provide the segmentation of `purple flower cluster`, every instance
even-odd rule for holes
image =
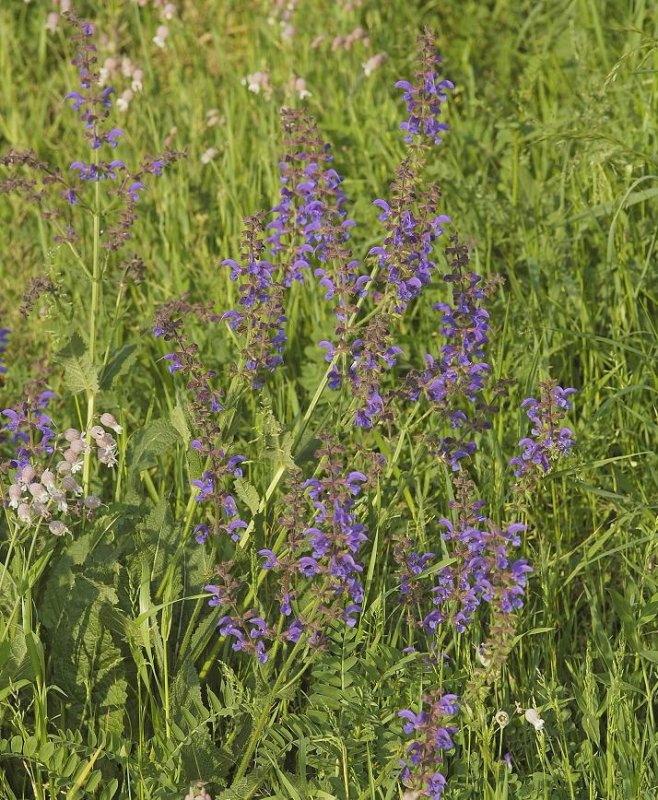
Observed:
[[[227,487],[231,480],[243,477],[242,464],[246,459],[240,454],[229,455],[222,445],[223,437],[221,391],[215,387],[215,372],[205,369],[200,359],[198,346],[188,341],[183,329],[185,317],[192,315],[205,322],[217,322],[219,318],[208,305],[190,304],[182,299],[164,304],[157,313],[153,329],[154,335],[175,344],[176,349],[163,357],[168,361],[170,373],[184,375],[190,396],[190,411],[192,424],[198,435],[191,443],[191,448],[197,452],[206,466],[200,478],[193,480],[191,485],[197,490],[196,502],[208,504],[212,520],[210,525],[203,521],[194,530],[197,543],[203,544],[211,534],[225,533],[235,542],[240,538],[239,531],[248,525],[240,517],[236,502]]]
[[[255,655],[261,663],[266,663],[268,656],[265,642],[274,638],[275,631],[268,626],[264,618],[253,609],[241,613],[239,606],[239,596],[242,582],[233,576],[233,562],[226,561],[215,568],[218,583],[206,585],[204,589],[212,595],[208,605],[230,612],[222,615],[218,622],[219,634],[233,640],[231,646],[234,651],[242,651]]]
[[[423,708],[417,713],[407,709],[400,711],[399,716],[406,720],[403,729],[406,734],[413,735],[414,739],[407,749],[406,760],[402,762],[403,766],[401,778],[406,785],[427,797],[438,800],[442,797],[446,784],[446,780],[440,769],[445,752],[455,747],[453,737],[459,728],[446,723],[459,712],[458,697],[451,694],[442,694],[441,690],[436,690],[423,698]]]
[[[235,332],[241,334],[244,368],[251,376],[253,387],[261,388],[266,376],[283,363],[282,353],[286,342],[285,293],[295,281],[303,282],[308,271],[316,264],[315,274],[328,300],[337,297],[340,308],[335,312],[343,328],[351,311],[349,300],[354,291],[362,291],[363,279],[357,275],[358,261],[353,260],[346,246],[353,221],[347,219],[346,199],[341,187],[342,178],[330,165],[332,158],[328,145],[321,139],[316,123],[306,111],[284,108],[281,113],[284,153],[280,166],[282,187],[279,201],[272,210],[273,219],[263,231],[264,214],[247,217],[240,261],[227,258],[223,263],[231,269],[230,279],[239,284],[239,308],[224,312],[223,317]]]
[[[513,523],[504,530],[497,526],[482,513],[483,501],[473,500],[474,486],[468,479],[460,478],[455,481],[458,497],[449,505],[458,512],[456,522],[444,518],[440,522],[444,530],[442,537],[446,543],[449,555],[455,558],[455,563],[443,568],[437,573],[433,590],[435,608],[422,620],[426,631],[433,633],[441,623],[451,622],[460,633],[465,631],[478,607],[484,602],[506,615],[522,607],[528,574],[532,569],[524,558],[513,559],[510,551],[521,544],[520,535],[527,527],[520,523]]]
[[[346,240],[349,236],[349,229],[354,223],[346,218],[346,199],[341,187],[342,177],[328,165],[332,159],[328,145],[321,138],[316,124],[307,111],[285,108],[281,111],[285,153],[280,163],[282,188],[280,201],[273,209],[274,219],[267,226],[271,233],[267,239],[273,255],[282,257],[285,261],[284,285],[288,288],[294,280],[304,281],[304,271],[311,267],[312,259],[322,262],[327,261],[330,248],[336,240]]]
[[[95,31],[91,23],[79,18],[70,11],[67,15],[69,22],[75,26],[77,32],[71,37],[79,46],[78,53],[72,62],[79,70],[80,90],[68,92],[65,99],[71,100],[74,110],[79,112],[80,119],[84,122],[84,136],[90,143],[92,149],[97,150],[107,143],[113,150],[117,146],[118,140],[124,134],[119,128],[103,129],[108,118],[112,104],[111,97],[114,92],[112,86],[101,87],[97,68],[96,46],[93,41]],[[90,176],[90,180],[97,179]]]
[[[443,224],[450,222],[449,216],[436,213],[440,194],[435,187],[431,187],[417,200],[416,177],[409,161],[405,161],[398,169],[392,188],[393,198],[391,205],[381,198],[373,203],[383,211],[378,218],[385,224],[386,234],[383,245],[372,248],[369,254],[378,256],[380,271],[380,279],[385,281],[388,291],[394,294],[393,309],[398,314],[404,313],[410,301],[420,295],[424,287],[428,285],[436,265],[432,258],[433,244],[444,232]]]
[[[573,407],[569,397],[577,391],[573,388],[562,388],[553,379],[538,384],[541,391],[540,399],[528,398],[521,404],[532,424],[531,435],[520,440],[519,445],[522,449],[520,456],[512,458],[509,463],[514,466],[516,477],[533,476],[538,477],[548,472],[555,460],[568,454],[575,443],[573,431],[561,424],[569,410]]]
[[[452,257],[452,271],[443,278],[452,288],[452,305],[440,301],[433,307],[441,313],[439,333],[447,340],[436,357],[426,353],[424,370],[412,372],[408,379],[408,397],[416,402],[423,395],[445,418],[452,430],[464,430],[473,424],[473,413],[467,416],[466,409],[477,404],[490,372],[490,366],[485,360],[485,349],[489,341],[489,315],[484,305],[499,283],[498,275],[485,280],[472,271],[463,271],[469,260],[467,248],[453,237],[452,244],[445,252]],[[460,469],[460,460],[474,452],[475,444],[462,436],[458,438],[452,435],[440,438],[434,450],[456,471]],[[489,427],[489,422],[483,422],[482,427]]]
[[[263,226],[263,214],[259,214],[246,218],[243,236],[242,263],[227,258],[222,264],[231,268],[230,279],[238,284],[240,310],[231,310],[224,313],[221,318],[226,320],[233,331],[242,335],[244,343],[242,349],[244,368],[251,376],[253,387],[258,388],[264,384],[264,374],[274,371],[284,361],[281,355],[286,341],[285,324],[287,320],[284,311],[284,288],[276,274],[277,270],[271,261],[264,259]]]
[[[293,512],[280,521],[288,533],[284,546],[276,553],[270,549],[262,549],[258,552],[264,559],[263,568],[277,574],[280,588],[279,594],[281,614],[292,618],[285,637],[296,642],[306,629],[312,644],[319,644],[322,637],[320,621],[340,620],[350,627],[354,626],[363,601],[362,567],[358,559],[360,550],[367,539],[367,528],[358,521],[357,502],[369,480],[365,473],[357,470],[344,473],[344,448],[325,436],[322,446],[315,455],[321,460],[323,475],[306,480],[301,487],[303,494],[293,490],[288,502]],[[292,604],[309,585],[314,585],[313,593],[318,598],[318,606],[308,619],[301,613],[294,613]],[[371,475],[377,473],[377,464],[374,460],[370,470]],[[310,526],[307,521],[309,504],[312,516]]]
[[[439,212],[440,192],[436,186],[426,184],[423,175],[426,159],[425,148],[410,146],[408,155],[397,169],[390,191],[390,200],[378,199],[374,203],[381,211],[379,218],[385,226],[386,233],[382,244],[371,249],[369,254],[377,258],[377,275],[367,290],[375,302],[375,312],[361,331],[347,330],[345,320],[337,344],[322,342],[327,350],[327,360],[334,363],[329,376],[329,386],[336,389],[348,381],[357,403],[354,421],[357,426],[368,428],[387,417],[387,400],[382,385],[384,375],[394,367],[401,352],[392,333],[396,319],[405,312],[410,302],[419,296],[430,281],[436,265],[432,257],[433,248],[449,218]],[[433,141],[438,143],[437,126],[446,127],[437,121],[441,103],[445,98],[443,91],[450,82],[439,82],[434,71],[438,60],[432,35],[426,34],[421,40],[421,59],[418,87],[402,81],[412,115],[411,120],[402,126],[411,133],[405,140],[411,143],[415,133],[431,133]],[[354,300],[364,295],[368,277],[352,275],[344,285],[352,290],[353,299],[344,303],[345,308],[355,309]],[[337,354],[343,357],[342,369],[336,358]]]
[[[55,397],[54,393],[48,389],[44,389],[42,384],[36,382],[26,386],[23,400],[14,408],[7,408],[2,411],[2,415],[7,420],[2,423],[2,429],[10,434],[10,439],[14,447],[14,453],[9,465],[14,468],[20,469],[28,465],[32,457],[42,458],[49,456],[53,453],[53,446],[52,441],[55,437],[52,419],[46,412],[49,401]]]
[[[452,82],[441,78],[437,68],[442,59],[436,52],[434,36],[428,31],[420,39],[420,57],[414,83],[404,80],[398,81],[395,86],[403,90],[409,118],[399,126],[405,133],[404,142],[411,143],[416,136],[421,140],[426,137],[431,139],[434,144],[441,144],[441,134],[448,129],[447,124],[441,121],[442,106],[447,98],[447,92],[455,88]]]

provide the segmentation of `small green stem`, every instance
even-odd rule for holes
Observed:
[[[89,356],[93,366],[96,362],[97,330],[101,303],[100,233],[100,183],[96,180],[95,189],[95,204],[93,218],[92,266],[90,311],[89,324]],[[91,385],[87,392],[87,409],[86,428],[87,442],[91,441],[89,430],[92,426],[95,410],[96,391]],[[87,450],[84,455],[83,478],[83,485],[84,493],[88,494],[89,490],[91,467],[91,451]],[[96,159],[98,162],[98,154],[96,150]]]

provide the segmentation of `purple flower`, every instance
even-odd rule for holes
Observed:
[[[567,455],[575,443],[574,435],[571,429],[560,425],[567,412],[573,408],[569,397],[577,391],[572,388],[563,389],[553,379],[539,384],[541,391],[540,399],[528,398],[521,404],[532,424],[531,436],[522,438],[519,443],[521,454],[511,459],[509,463],[514,467],[516,476],[536,480],[549,471],[556,460]]]
[[[398,716],[406,720],[402,730],[408,735],[412,735],[414,739],[407,749],[407,760],[402,763],[403,768],[401,777],[405,784],[431,798],[440,798],[445,788],[446,782],[445,777],[436,767],[442,763],[444,752],[455,747],[453,736],[458,729],[454,726],[446,724],[447,718],[459,713],[458,698],[450,694],[443,695],[441,690],[436,690],[423,698],[423,707],[416,713],[408,709],[399,712]]]
[[[441,119],[442,104],[446,101],[448,92],[454,88],[453,82],[441,78],[437,68],[442,58],[436,53],[434,38],[430,33],[420,37],[421,53],[420,63],[414,83],[405,80],[397,81],[396,87],[402,89],[409,117],[400,127],[405,133],[404,142],[411,143],[417,137],[421,139],[428,136],[436,145],[441,143],[441,134],[449,128]]]

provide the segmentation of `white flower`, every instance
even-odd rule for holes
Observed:
[[[260,71],[247,75],[246,78],[242,79],[242,84],[247,86],[249,91],[253,92],[255,94],[260,94],[261,90],[265,96],[269,96],[271,92],[270,79],[269,71],[265,70],[266,71]]]
[[[489,648],[486,644],[480,644],[476,649],[476,656],[478,660],[483,667],[487,668],[491,665],[491,660],[486,654]]]
[[[69,530],[63,522],[59,520],[54,520],[49,523],[49,529],[52,534],[57,536],[61,536],[69,532]]]
[[[202,164],[207,164],[216,157],[219,151],[215,147],[210,147],[201,155],[200,160]]]
[[[57,473],[60,475],[65,475],[71,473],[71,465],[68,461],[64,460],[59,462],[57,466]]]
[[[45,488],[40,482],[35,482],[30,484],[28,488],[30,493],[35,500],[41,503],[47,503],[49,499],[49,495]]]
[[[172,3],[167,3],[164,8],[162,12],[162,17],[167,20],[172,20],[176,13],[176,6]]]
[[[59,21],[59,14],[56,12],[50,12],[47,17],[47,20],[45,26],[47,30],[53,33],[57,30]]]
[[[387,60],[387,53],[383,52],[377,54],[373,56],[366,62],[363,65],[364,74],[368,77],[377,69]]]
[[[130,89],[126,89],[116,101],[116,106],[119,111],[125,113],[128,109],[130,103],[133,98],[133,91]]]
[[[169,34],[169,30],[167,26],[161,25],[157,27],[156,36],[154,36],[152,41],[160,48],[165,48],[166,40]]]
[[[18,484],[12,484],[9,488],[8,493],[10,500],[9,504],[11,508],[17,509],[20,503],[23,491],[23,488]]]
[[[537,732],[541,731],[544,727],[544,721],[539,715],[536,709],[530,708],[526,710],[524,716],[527,722],[529,722],[534,727]]]
[[[118,463],[116,457],[116,452],[114,448],[107,448],[99,447],[98,452],[98,457],[100,462],[105,465],[111,467],[115,466]]]
[[[26,485],[26,486],[30,484],[36,476],[35,470],[32,466],[28,464],[22,469],[20,477],[20,482]]]
[[[69,475],[65,475],[62,481],[62,486],[65,491],[70,492],[77,496],[82,495],[82,487],[76,482],[74,478]]]
[[[66,441],[71,442],[81,438],[82,436],[81,432],[74,428],[69,428],[64,431],[63,437]]]
[[[304,78],[295,78],[294,75],[291,79],[290,84],[292,91],[296,92],[299,98],[299,99],[303,100],[311,96],[310,90],[309,92],[306,87],[306,82]]]
[[[19,519],[23,523],[27,524],[31,521],[32,517],[32,511],[29,505],[25,503],[22,503],[18,505],[16,512]]]
[[[121,434],[123,429],[117,422],[113,415],[109,413],[103,413],[100,418],[100,421],[102,425],[113,430],[116,434]]]
[[[48,469],[44,469],[41,475],[41,483],[50,491],[55,488],[55,476],[53,472]]]
[[[139,69],[135,69],[132,74],[132,79],[131,88],[133,92],[141,92],[143,88],[143,79],[144,77],[143,70]]]
[[[506,727],[509,722],[509,717],[508,713],[503,710],[499,710],[496,714],[494,718],[497,724],[502,728]]]

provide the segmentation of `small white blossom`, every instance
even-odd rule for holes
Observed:
[[[105,430],[101,426],[97,425],[91,428],[89,432],[92,438],[96,440],[102,438],[105,434]]]
[[[162,11],[162,17],[167,20],[172,20],[176,13],[176,6],[172,3],[167,3],[164,7]]]
[[[101,503],[100,498],[94,495],[88,495],[84,500],[84,505],[87,509],[91,510],[95,510],[100,507]]]
[[[65,441],[72,442],[78,439],[82,438],[82,433],[78,430],[74,428],[68,428],[63,434]]]
[[[509,723],[509,717],[508,713],[503,710],[499,710],[496,714],[494,718],[497,724],[502,728],[506,727]]]
[[[200,158],[201,164],[207,164],[217,156],[218,152],[217,148],[211,147],[204,151]]]
[[[526,710],[524,716],[527,722],[528,722],[534,727],[537,732],[542,731],[544,727],[544,720],[540,716],[536,709],[530,708]]]
[[[44,519],[49,519],[51,516],[51,514],[46,503],[39,501],[35,501],[33,504],[33,511],[39,516]]]
[[[32,466],[28,464],[22,469],[20,477],[20,482],[27,486],[33,481],[36,476],[36,472]]]
[[[34,499],[42,503],[47,503],[49,499],[49,495],[45,488],[40,482],[35,482],[30,484],[28,488],[30,493]]]
[[[12,484],[9,488],[8,493],[10,501],[9,506],[15,509],[17,509],[20,503],[23,492],[23,488],[18,484]]]
[[[41,475],[41,483],[50,491],[55,488],[55,476],[53,472],[48,469],[44,469]]]
[[[71,475],[65,475],[62,481],[62,486],[65,491],[70,492],[77,496],[82,495],[82,488],[75,480]]]
[[[59,475],[68,475],[71,471],[71,465],[68,461],[64,460],[59,462],[56,469]]]
[[[47,19],[45,26],[47,30],[53,33],[57,30],[59,22],[59,14],[53,11],[48,14]]]
[[[85,452],[88,448],[87,444],[81,438],[70,443],[69,451],[77,456]]]
[[[166,40],[169,34],[169,30],[167,26],[163,25],[159,25],[157,29],[156,34],[153,38],[153,42],[160,48],[165,48]]]
[[[117,109],[121,112],[125,113],[128,109],[130,103],[133,98],[133,92],[131,89],[127,89],[117,98],[116,105]]]
[[[100,422],[104,427],[109,428],[118,434],[121,434],[123,430],[121,426],[118,423],[113,415],[109,413],[103,413],[100,418]]]
[[[363,65],[364,74],[368,77],[384,63],[387,59],[387,54],[384,52],[376,54],[369,59]]]
[[[49,529],[52,534],[56,536],[60,536],[64,535],[70,531],[63,522],[59,520],[52,520],[49,524]]]
[[[112,467],[118,463],[116,457],[115,449],[99,447],[98,452],[98,458],[101,463],[107,466]]]
[[[292,77],[290,83],[291,89],[296,93],[301,100],[305,99],[311,96],[310,90],[309,92],[306,87],[306,82],[304,78],[298,78]]]
[[[144,75],[143,70],[139,69],[134,69],[132,76],[132,80],[131,87],[132,91],[138,93],[143,90],[143,81]]]
[[[53,500],[57,505],[58,511],[65,514],[68,512],[68,505],[65,493],[60,490],[54,490],[51,495]]]
[[[261,90],[264,96],[268,97],[271,93],[270,77],[269,73],[266,69],[265,71],[260,71],[247,75],[247,77],[242,80],[242,84],[247,86],[249,91],[253,92],[255,94],[260,94]]]
[[[17,508],[16,512],[19,520],[25,524],[30,524],[33,515],[32,510],[28,504],[24,503],[20,503]]]

